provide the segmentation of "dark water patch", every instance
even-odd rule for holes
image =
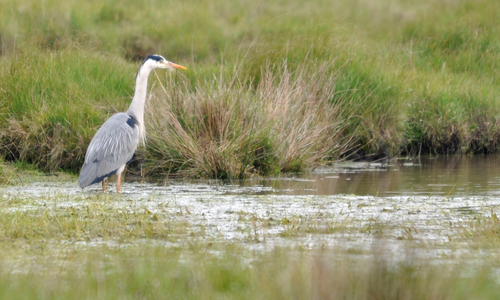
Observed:
[[[367,196],[439,196],[444,197],[467,196],[500,196],[500,159],[495,155],[489,156],[456,156],[424,157],[417,159],[396,159],[382,163],[346,162],[336,164],[334,167],[317,169],[309,173],[297,174],[287,177],[247,180],[236,183],[242,188],[228,192],[252,193],[251,189],[255,189],[254,193],[263,194],[308,195],[325,195],[348,194]]]

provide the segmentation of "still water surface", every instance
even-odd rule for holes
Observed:
[[[384,162],[345,162],[336,164],[333,168],[316,169],[309,173],[299,174],[286,178],[275,178],[259,180],[249,180],[239,183],[244,187],[257,187],[261,185],[262,189],[254,192],[266,194],[315,195],[335,195],[339,194],[382,197],[393,196],[500,196],[500,156],[492,155],[490,156],[441,156],[436,158],[424,157],[417,159],[396,159]]]

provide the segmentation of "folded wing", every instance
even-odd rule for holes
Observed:
[[[117,113],[108,119],[99,129],[90,142],[80,174],[79,183],[82,188],[101,181],[117,172],[120,168],[125,166],[132,158],[138,144],[139,138],[139,125],[136,119],[126,113]]]

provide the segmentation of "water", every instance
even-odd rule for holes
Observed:
[[[491,218],[494,214],[500,216],[500,162],[496,156],[451,156],[437,158],[403,159],[374,163],[362,163],[344,162],[328,168],[316,169],[309,173],[289,175],[275,178],[225,182],[209,180],[178,181],[172,180],[141,183],[129,178],[123,186],[123,195],[116,195],[113,181],[106,204],[112,203],[117,209],[126,209],[130,211],[147,209],[154,213],[162,214],[165,219],[177,220],[181,218],[198,233],[192,237],[178,236],[178,243],[189,243],[189,239],[242,243],[253,249],[266,251],[277,246],[309,248],[328,247],[359,253],[368,253],[383,240],[384,250],[393,258],[403,260],[402,255],[409,249],[418,249],[418,255],[427,258],[444,260],[450,257],[473,257],[496,254],[496,249],[483,249],[480,254],[476,251],[478,244],[468,237],[467,229],[479,218]],[[70,182],[43,180],[21,186],[0,188],[0,200],[9,201],[15,198],[29,198],[31,202],[8,209],[21,210],[46,210],[55,207],[59,208],[84,206],[89,201],[99,201],[94,195],[100,191],[100,184],[82,190],[78,188],[76,178]]]
[[[242,187],[262,187],[261,191],[257,190],[254,192],[263,194],[306,195],[336,195],[340,194],[383,197],[392,196],[446,196],[450,197],[459,196],[500,196],[500,159],[496,156],[442,156],[437,158],[425,157],[417,159],[396,159],[384,162],[349,162],[337,163],[334,167],[316,169],[309,173],[296,174],[287,178],[279,178],[247,180],[239,183]]]
[[[498,156],[441,156],[439,157],[424,157],[416,159],[397,159],[381,162],[338,162],[334,166],[318,168],[306,173],[292,174],[269,178],[253,178],[242,180],[221,181],[217,180],[182,180],[146,179],[148,193],[164,192],[175,193],[183,193],[187,192],[207,194],[280,195],[346,195],[386,197],[430,196],[449,197],[500,197],[500,160]],[[62,183],[56,180],[50,180],[50,176],[41,176],[39,182],[32,184],[24,184],[24,188],[12,187],[6,189],[30,194],[34,194],[62,187],[65,193],[77,194],[83,192],[78,188],[76,180],[72,182]],[[146,185],[138,183],[142,179],[128,176],[124,185],[123,194],[132,194],[144,189]],[[85,189],[84,192],[97,192],[101,190],[101,186],[97,184]],[[113,178],[110,185],[110,191],[115,191]]]

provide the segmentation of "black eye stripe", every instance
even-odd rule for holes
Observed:
[[[145,63],[145,62],[149,60],[153,60],[157,62],[160,62],[166,59],[161,56],[156,54],[154,54],[146,57],[146,58],[142,63],[139,68],[136,74],[135,79],[137,79],[138,74],[140,70]]]
[[[160,61],[165,60],[162,56],[158,55],[154,54],[156,55],[149,55],[146,59],[145,61],[150,60],[148,59],[154,60],[159,62]]]

